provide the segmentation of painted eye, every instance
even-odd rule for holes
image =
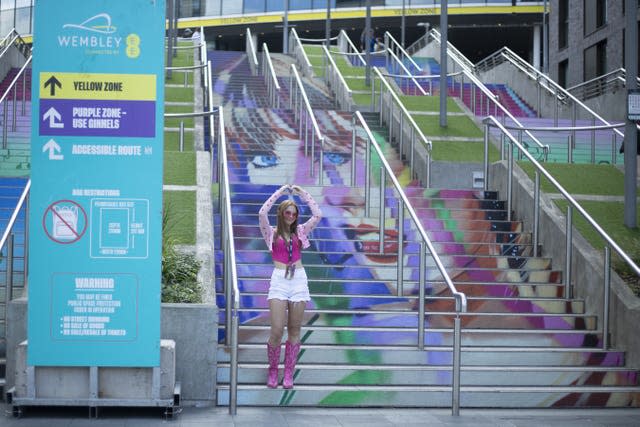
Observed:
[[[277,156],[262,155],[258,155],[253,158],[250,162],[257,168],[264,168],[273,167],[278,165],[278,160]]]
[[[336,153],[326,153],[324,156],[328,161],[334,165],[340,165],[344,164],[347,160],[347,159],[344,154]]]

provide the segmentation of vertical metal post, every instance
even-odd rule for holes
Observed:
[[[592,129],[591,134],[591,163],[594,164],[596,163],[596,155],[595,151],[596,137],[596,132],[595,128],[596,124],[596,120],[594,116],[592,119],[592,126],[594,126],[594,129]]]
[[[574,143],[575,133],[568,135],[567,154],[567,159],[568,163],[573,163],[573,151]]]
[[[535,172],[534,193],[534,209],[533,232],[533,256],[536,257],[538,256],[539,237],[539,229],[540,207],[540,174],[537,168]]]
[[[425,297],[426,275],[426,255],[425,242],[420,240],[419,261],[419,287],[418,310],[418,349],[423,351],[425,342]]]
[[[326,40],[325,42],[328,50],[331,42],[331,12],[330,14],[331,8],[331,0],[326,0],[327,2],[326,18],[325,29],[325,36]]]
[[[405,30],[406,26],[405,19],[405,0],[403,0],[402,2],[402,6],[401,27],[401,42],[402,48],[405,48]]]
[[[508,146],[509,150],[508,151],[508,170],[507,193],[507,221],[512,221],[512,206],[513,172],[513,147],[510,142]]]
[[[237,411],[237,397],[238,359],[238,317],[236,312],[232,317],[231,326],[231,334],[232,336],[230,349],[231,353],[230,357],[231,359],[230,374],[229,409],[229,413],[232,415],[236,415]],[[228,301],[227,305],[229,305]]]
[[[22,77],[22,95],[21,110],[21,114],[24,116],[26,113],[26,73],[27,75],[26,68],[23,72]]]
[[[352,149],[351,156],[351,186],[355,188],[356,182],[356,149],[357,139],[356,124],[355,115],[352,118],[352,144],[351,151]]]
[[[313,129],[309,130],[309,114],[307,111],[306,115],[305,126],[306,129],[305,134],[305,140],[308,139],[308,134],[310,130],[311,136],[311,158],[310,173],[312,178],[314,176],[315,168],[315,132]]]
[[[402,298],[403,292],[404,249],[404,200],[399,196],[398,205],[398,236],[397,265],[397,295]]]
[[[627,117],[625,129],[624,174],[624,225],[630,228],[635,228],[637,224],[637,130],[636,123]],[[638,87],[637,77],[638,73],[638,37],[637,16],[638,0],[625,0],[626,19],[625,32],[625,52],[626,84],[627,94],[634,92]]]
[[[448,0],[441,0],[440,17],[440,44],[441,42],[440,51],[440,127],[447,127],[447,71],[448,67],[447,58],[448,26]]]
[[[366,138],[366,147],[365,151],[366,155],[365,160],[365,216],[370,216],[370,205],[371,167],[371,142],[368,136]]]
[[[384,254],[384,248],[385,226],[385,195],[386,175],[384,167],[380,167],[380,180],[379,195],[380,199],[379,218],[379,254]]]
[[[323,184],[324,176],[323,178],[324,172],[324,147],[325,135],[321,136],[319,141],[320,145],[319,162],[319,179],[318,181],[320,186],[324,185]]]
[[[487,192],[489,185],[489,154],[489,138],[490,126],[488,122],[484,126],[484,152],[483,156],[484,160],[484,180],[483,189]]]
[[[14,246],[14,234],[12,233],[8,235],[7,244],[7,248],[6,271],[6,284],[5,307],[5,326],[7,325],[6,321],[8,312],[7,308],[9,303],[13,297],[13,280]]]
[[[544,0],[543,21],[543,73],[548,74],[549,70],[548,69],[548,59],[549,55],[548,48],[548,9],[547,0]]]
[[[369,39],[371,30],[372,30],[371,23],[371,0],[366,0],[366,6],[365,29],[364,45],[366,66],[365,75],[365,85],[368,86],[371,84],[371,60],[370,43]]]
[[[566,249],[565,268],[564,277],[565,281],[564,296],[566,298],[571,298],[571,294],[572,264],[572,221],[573,207],[570,205],[567,206],[566,227]]]
[[[613,164],[613,165],[617,164],[617,134],[614,132],[612,132],[611,154],[611,164]]]
[[[172,31],[174,23],[174,14],[175,10],[173,4],[174,0],[167,0],[168,22],[168,28],[167,37],[168,41],[167,52],[167,58],[166,65],[167,63],[166,78],[171,79],[172,75],[172,71],[171,69],[173,61],[173,45],[174,41],[172,35]]]
[[[609,325],[610,303],[611,266],[611,253],[610,248],[607,244],[604,249],[604,285],[603,306],[602,347],[605,350],[609,349]]]
[[[400,112],[399,125],[400,132],[399,139],[399,151],[401,158],[402,156],[404,141],[404,113]]]
[[[182,152],[184,151],[184,121],[182,120],[180,121],[179,130],[179,151]]]
[[[12,91],[13,95],[12,112],[12,131],[14,132],[16,131],[17,117],[17,84]]]
[[[459,416],[460,385],[461,349],[460,351],[461,343],[461,320],[458,312],[454,320],[454,326],[453,345],[452,349],[453,355],[452,380],[452,416]],[[456,307],[459,304],[456,300]],[[456,312],[460,309],[458,306]]]
[[[5,150],[8,146],[8,101],[6,98],[3,104],[3,118],[2,122],[3,132],[3,137],[2,146]]]
[[[284,11],[283,22],[283,51],[284,55],[289,53],[288,42],[288,35],[289,29],[288,18],[289,4],[289,0],[285,0],[284,3],[284,7],[285,7]]]

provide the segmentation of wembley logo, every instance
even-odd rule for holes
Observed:
[[[122,42],[122,37],[111,35],[115,33],[117,29],[112,23],[110,15],[106,13],[99,13],[78,24],[72,23],[63,24],[62,29],[67,31],[63,34],[58,34],[58,42],[60,47],[71,48],[90,48],[88,53],[101,54],[117,54]]]
[[[67,24],[63,25],[63,28],[74,28],[82,30],[104,34],[111,34],[116,31],[116,27],[111,25],[111,17],[106,13],[101,13],[86,20],[80,24]]]

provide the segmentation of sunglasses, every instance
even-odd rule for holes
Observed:
[[[283,215],[288,217],[295,218],[299,215],[298,214],[297,212],[284,211],[283,214]]]

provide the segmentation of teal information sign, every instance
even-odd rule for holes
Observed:
[[[32,182],[29,223],[28,346],[28,364],[34,366],[120,366],[147,367],[160,365],[160,332],[164,74],[165,0],[35,0],[32,80]]]

